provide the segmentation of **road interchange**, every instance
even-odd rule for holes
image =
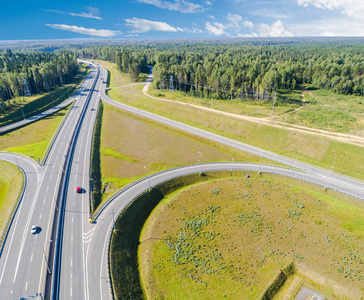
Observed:
[[[52,295],[52,299],[111,299],[111,295],[107,267],[107,255],[109,238],[115,218],[135,197],[152,186],[172,178],[192,173],[221,170],[245,170],[253,172],[264,172],[278,174],[312,182],[359,198],[364,200],[364,182],[294,160],[208,132],[122,104],[111,99],[105,93],[108,72],[101,66],[91,64],[94,68],[84,84],[91,87],[94,82],[96,87],[89,91],[85,88],[81,93],[72,108],[52,148],[44,166],[40,166],[30,159],[9,153],[1,153],[0,158],[20,165],[26,173],[27,185],[24,196],[9,232],[0,260],[0,270],[5,275],[0,275],[0,294],[6,299],[12,299],[44,290],[43,279],[47,270],[40,247],[33,247],[29,245],[49,245],[52,213],[55,209],[56,198],[62,167],[65,162],[70,139],[75,129],[75,125],[80,117],[81,107],[85,107],[83,121],[74,145],[65,200],[65,213],[62,228],[63,235],[59,236],[62,251],[59,260],[60,272],[58,286]],[[89,198],[88,191],[91,142],[93,125],[95,121],[100,95],[103,100],[122,109],[215,141],[285,164],[294,168],[284,168],[265,165],[233,162],[229,163],[209,163],[182,167],[155,173],[127,186],[111,199],[99,212],[93,224],[89,224]],[[30,226],[37,221],[45,232],[34,236],[30,236]],[[84,187],[85,193],[76,194],[76,186]],[[45,215],[48,217],[48,221],[41,217]]]

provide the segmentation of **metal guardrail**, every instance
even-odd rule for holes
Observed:
[[[15,215],[18,209],[20,203],[24,195],[25,190],[27,183],[27,178],[26,173],[22,167],[18,165],[18,168],[21,170],[22,174],[22,182],[21,189],[20,189],[14,206],[13,207],[7,222],[4,228],[0,238],[0,256],[1,256],[5,242],[6,238],[7,237],[12,223]],[[9,163],[15,164],[14,163],[9,161]]]

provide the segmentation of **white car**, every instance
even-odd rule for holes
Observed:
[[[33,225],[31,229],[31,233],[34,234],[38,233],[37,232],[37,226],[35,225]]]

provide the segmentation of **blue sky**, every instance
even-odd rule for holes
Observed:
[[[106,1],[82,0],[73,1],[67,0],[60,1],[30,0],[11,1],[7,0],[2,6],[0,13],[0,40],[55,39],[90,38],[213,38],[240,37],[276,37],[309,36],[364,36],[364,0],[212,0],[201,1],[193,0],[110,0]]]

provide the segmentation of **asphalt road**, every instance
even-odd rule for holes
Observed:
[[[88,236],[90,245],[87,257],[88,262],[87,271],[89,274],[88,280],[87,299],[111,299],[107,265],[107,257],[109,237],[112,229],[114,221],[119,213],[138,195],[150,187],[167,180],[188,174],[210,171],[223,170],[230,170],[232,173],[237,170],[243,170],[255,172],[263,172],[292,177],[310,182],[348,194],[364,200],[364,182],[338,174],[282,156],[211,133],[140,110],[117,102],[108,97],[105,92],[107,73],[105,69],[101,67],[101,74],[104,79],[104,83],[100,92],[103,100],[113,105],[128,111],[186,131],[243,150],[282,163],[295,168],[285,168],[267,165],[246,163],[231,162],[227,163],[209,163],[197,165],[192,165],[163,171],[146,177],[132,184],[125,188],[115,196],[103,210],[97,218],[92,233]],[[298,167],[303,171],[297,171]]]
[[[43,250],[47,254],[50,241],[50,233],[53,213],[55,208],[55,199],[58,189],[60,175],[64,161],[64,157],[69,144],[69,139],[73,132],[76,123],[80,114],[81,108],[85,103],[88,93],[88,87],[92,84],[95,74],[94,68],[87,77],[85,81],[74,97],[76,100],[69,112],[63,125],[55,141],[44,166],[40,166],[33,161],[17,155],[17,161],[21,167],[25,170],[27,178],[27,184],[24,196],[21,202],[10,229],[1,254],[0,261],[0,299],[13,299],[36,293],[42,292],[43,288],[43,280],[47,268],[44,257]],[[9,159],[15,160],[15,154],[0,153],[0,159]],[[32,225],[40,226],[37,234],[33,235],[29,232]]]
[[[120,103],[112,99],[105,94],[106,82],[100,92],[103,100],[126,111],[151,119],[182,130],[192,134],[224,144],[268,159],[298,169],[303,170],[304,172],[322,177],[325,181],[336,181],[339,185],[343,183],[348,187],[340,191],[362,199],[361,194],[364,190],[364,182],[356,179],[308,164],[268,151],[240,142],[200,129],[163,117]],[[105,68],[101,67],[101,73],[104,78],[107,78],[107,72]],[[151,75],[148,78],[148,86],[151,80]],[[335,186],[332,188],[336,189]]]
[[[86,88],[80,92],[55,141],[44,167],[40,166],[28,159],[18,156],[18,162],[27,173],[27,187],[5,244],[0,259],[0,298],[11,299],[43,291],[42,284],[46,269],[42,248],[49,245],[50,227],[55,206],[55,197],[59,185],[60,175],[71,137],[84,105],[88,105],[75,146],[68,188],[62,240],[61,276],[58,293],[60,299],[111,299],[107,268],[107,254],[108,238],[112,228],[113,221],[123,208],[137,195],[152,186],[169,179],[187,174],[212,170],[242,170],[268,172],[302,179],[364,199],[364,182],[306,164],[245,144],[137,109],[118,103],[105,95],[107,73],[104,68],[100,68],[100,75],[94,90],[86,103],[88,93],[97,72],[94,68],[85,82]],[[106,101],[125,110],[218,142],[303,170],[302,172],[289,168],[245,163],[209,163],[172,169],[157,173],[139,180],[121,191],[104,209],[93,224],[88,223],[89,162],[92,133],[99,97]],[[35,235],[30,235],[30,227],[34,224],[40,225],[42,231]],[[15,155],[0,152],[0,159],[14,160]],[[75,189],[79,186],[84,189],[84,193],[78,195]]]

